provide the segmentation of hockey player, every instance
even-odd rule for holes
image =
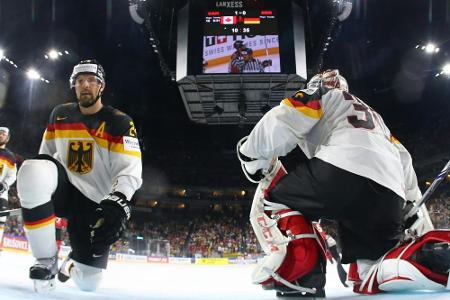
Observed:
[[[232,70],[235,70],[231,73],[263,73],[265,70],[265,68],[272,65],[272,61],[270,59],[262,61],[253,57],[253,50],[250,48],[239,48],[239,56],[231,60],[230,65]]]
[[[135,127],[131,118],[119,110],[103,105],[101,96],[105,88],[105,73],[101,65],[95,60],[84,60],[75,66],[70,77],[70,87],[75,89],[77,103],[68,103],[56,106],[51,113],[47,127],[44,133],[38,156],[33,159],[26,160],[18,173],[18,192],[21,202],[24,225],[31,250],[36,262],[30,269],[29,277],[34,281],[35,290],[39,292],[54,289],[54,276],[58,273],[57,256],[57,245],[55,241],[55,216],[67,218],[68,222],[68,232],[72,251],[59,270],[58,278],[62,281],[72,278],[80,290],[93,291],[98,287],[102,276],[102,270],[106,269],[110,245],[118,240],[128,221],[131,213],[129,201],[142,182],[141,175],[142,169],[140,148]]]
[[[16,174],[17,172],[15,155],[5,147],[9,141],[10,137],[10,133],[9,128],[5,127],[0,127],[0,209],[4,210],[8,209],[8,192],[9,188],[16,180]],[[6,221],[6,217],[0,217],[0,244],[2,241],[4,230],[4,225]]]
[[[236,49],[233,53],[230,58],[229,71],[231,73],[242,73],[242,67],[244,63],[244,60],[241,51],[246,48],[246,47],[245,43],[241,40],[237,40],[233,43],[233,47]]]
[[[261,61],[258,59],[253,57],[253,50],[250,48],[246,48],[240,51],[243,57],[244,63],[242,67],[242,73],[263,73],[265,70],[265,68],[272,65],[272,63],[271,59]]]
[[[353,276],[355,292],[370,293],[408,288],[443,289],[448,278],[449,261],[445,263],[447,272],[434,277],[436,268],[411,259],[421,251],[421,245],[450,242],[450,232],[436,233],[425,209],[420,210],[417,221],[412,225],[418,235],[425,235],[422,240],[412,240],[410,245],[404,246],[409,252],[395,251],[384,256],[390,250],[401,244],[404,234],[404,209],[406,200],[413,202],[419,199],[421,195],[409,153],[391,134],[379,114],[357,97],[349,93],[347,83],[337,70],[331,70],[314,76],[305,89],[299,91],[268,112],[256,125],[248,137],[238,144],[238,153],[245,175],[254,182],[260,182],[254,199],[250,219],[258,239],[268,256],[256,269],[252,280],[266,288],[289,294],[324,296],[325,268],[323,253],[324,244],[310,222],[323,217],[336,220],[343,263],[351,263],[357,276]],[[276,159],[294,149],[298,145],[309,159],[287,175]],[[408,286],[402,282],[402,278],[415,283]],[[392,286],[382,288],[387,281]],[[396,267],[400,260],[403,266]]]

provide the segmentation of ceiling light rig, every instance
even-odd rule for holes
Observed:
[[[56,49],[51,49],[44,55],[45,59],[49,60],[53,60],[54,61],[65,55],[69,55],[69,51],[68,50],[60,51]]]
[[[8,63],[14,68],[18,70],[23,71],[28,78],[32,80],[39,80],[48,84],[51,82],[47,79],[41,76],[41,74],[34,68],[30,68],[26,70],[25,70],[19,66],[12,60],[5,55],[5,51],[1,47],[0,49],[0,63],[4,61],[4,62]]]
[[[0,48],[0,61],[5,61],[11,65],[15,68],[17,69],[18,68],[17,64],[13,63],[15,62],[9,59],[9,58],[5,56],[5,52],[4,50]]]
[[[431,42],[428,43],[424,45],[418,44],[414,47],[417,49],[419,49],[425,52],[426,53],[431,55],[439,53],[440,49],[435,43]]]
[[[435,77],[440,77],[438,76],[444,75],[448,77],[449,79],[450,77],[450,63],[447,63],[442,67],[440,72],[435,74]]]
[[[440,47],[450,41],[450,40],[446,40],[446,41],[438,43],[433,42],[429,42],[425,44],[417,44],[414,48],[422,51],[427,55],[436,55],[440,53],[445,53],[442,55],[447,56],[447,55],[446,51],[441,51]],[[437,73],[433,73],[435,77],[439,77],[442,75],[446,77],[446,78],[450,78],[450,62],[446,61],[444,64]],[[439,68],[433,68],[428,72],[434,72]],[[439,55],[442,56],[441,54]]]
[[[42,77],[40,73],[34,68],[29,68],[26,72],[27,77],[32,80],[39,80],[46,83],[50,83],[50,81]]]

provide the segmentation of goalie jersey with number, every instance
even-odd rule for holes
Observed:
[[[67,103],[55,107],[51,114],[47,127],[44,133],[39,153],[50,155],[59,161],[66,169],[70,182],[86,197],[98,203],[108,194],[115,191],[123,193],[129,200],[142,183],[141,175],[142,171],[141,153],[135,127],[131,118],[120,111],[109,106],[103,106],[100,111],[92,115],[82,115],[77,103]]]
[[[257,159],[270,159],[276,156],[284,156],[298,145],[308,158],[316,157],[335,166],[350,172],[370,179],[390,189],[404,199],[413,201],[419,199],[421,195],[409,153],[391,134],[379,114],[362,101],[349,93],[338,89],[333,89],[322,95],[318,88],[297,91],[292,97],[284,99],[279,106],[275,107],[263,116],[240,149],[241,153],[249,157]]]

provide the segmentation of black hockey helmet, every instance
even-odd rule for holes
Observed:
[[[253,50],[250,48],[244,48],[246,49],[242,49],[241,52],[242,55],[251,55],[253,54]]]
[[[245,46],[243,41],[241,40],[237,40],[233,43],[233,47],[238,50],[239,49]]]
[[[70,77],[70,88],[73,88],[75,85],[75,81],[77,76],[81,74],[90,74],[95,75],[100,83],[104,85],[105,83],[105,73],[103,68],[100,63],[96,60],[95,59],[91,59],[89,60],[85,60],[81,61],[76,65],[74,66],[73,71]]]

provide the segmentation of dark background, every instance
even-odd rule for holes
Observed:
[[[0,64],[0,84],[6,95],[0,109],[0,126],[9,126],[13,135],[8,147],[25,158],[36,155],[51,107],[57,104],[73,100],[75,96],[69,88],[69,77],[74,64],[82,59],[95,58],[101,62],[106,72],[106,88],[103,101],[127,113],[135,120],[143,149],[144,173],[144,185],[137,196],[142,199],[162,199],[168,201],[177,197],[199,199],[205,195],[212,200],[229,201],[251,198],[249,192],[242,196],[240,190],[250,191],[253,187],[243,176],[234,152],[237,141],[250,132],[252,125],[211,126],[195,124],[189,121],[176,84],[161,66],[161,56],[154,53],[149,42],[148,29],[130,19],[128,0],[73,0],[69,1],[41,0],[0,0],[0,47],[5,50],[5,56],[17,64],[17,69],[3,60]],[[354,0],[351,16],[335,28],[329,49],[320,57],[323,69],[336,68],[347,78],[351,91],[370,105],[381,114],[392,131],[412,153],[419,179],[423,187],[426,180],[432,178],[450,157],[450,119],[449,78],[435,75],[448,58],[450,18],[450,0]],[[150,16],[152,25],[160,41],[161,54],[171,70],[175,71],[176,12],[186,1],[160,0],[147,2],[143,9]],[[326,8],[328,1],[306,1],[296,1],[308,9],[308,22],[306,30],[309,72],[318,59],[317,45],[329,17]],[[31,66],[35,66],[50,83],[31,82],[23,72]],[[70,52],[56,61],[45,60],[44,55],[52,47]],[[441,50],[435,55],[428,55],[415,45],[423,45],[430,41],[435,42]],[[303,158],[298,151],[288,159],[295,161]]]

